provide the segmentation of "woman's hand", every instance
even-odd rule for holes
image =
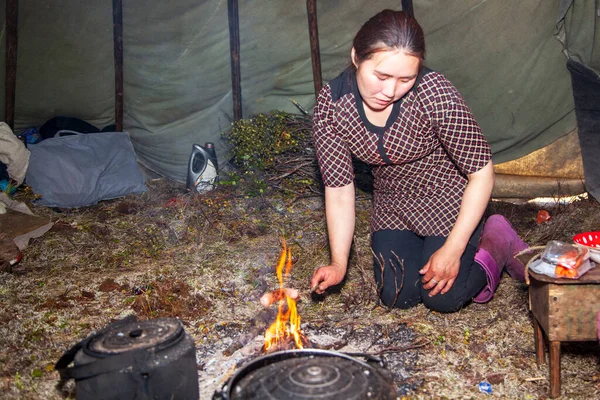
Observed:
[[[338,265],[329,265],[327,266],[323,266],[319,268],[315,271],[311,280],[311,291],[313,288],[316,293],[321,294],[329,287],[339,284],[343,279],[346,273],[346,268]]]
[[[464,250],[462,251],[452,246],[444,245],[433,254],[423,268],[419,271],[423,276],[421,280],[425,289],[430,291],[429,296],[432,297],[439,293],[444,294],[448,292],[453,285],[458,274],[460,266],[460,258]]]
[[[481,219],[490,198],[494,183],[494,173],[492,160],[487,165],[475,173],[468,175],[469,182],[464,192],[457,221],[447,238],[445,244],[432,255],[426,265],[419,271],[423,276],[421,280],[425,289],[430,290],[429,296],[434,296],[441,292],[443,294],[447,293],[453,285],[458,274],[460,266],[460,259],[473,233]]]

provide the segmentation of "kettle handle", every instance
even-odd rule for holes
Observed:
[[[68,366],[74,359],[77,352],[83,348],[87,347],[88,343],[95,337],[108,329],[108,327],[88,336],[88,337],[77,343],[61,356],[61,357],[55,364],[54,369],[59,372],[61,380],[76,379],[81,379],[97,375],[108,372],[107,367],[109,366],[96,365],[94,368],[95,363],[87,364],[80,366],[74,366],[69,368]],[[127,324],[137,320],[136,316],[129,316],[112,324],[111,327]],[[129,353],[134,353],[134,351],[122,353],[128,356],[119,360],[126,364],[139,356],[136,354],[126,354]],[[114,364],[110,363],[110,370],[114,370]]]

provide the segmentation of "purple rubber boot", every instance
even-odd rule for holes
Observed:
[[[487,284],[483,289],[473,300],[474,302],[483,303],[491,300],[499,284],[503,269],[506,268],[511,277],[517,280],[524,281],[524,267],[521,262],[514,258],[517,253],[529,247],[521,240],[518,235],[509,222],[505,217],[496,214],[489,217],[486,222],[481,237],[480,244],[474,259],[477,263],[481,265],[487,276]]]

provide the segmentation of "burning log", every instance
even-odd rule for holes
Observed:
[[[291,250],[283,239],[282,241],[283,249],[282,249],[277,267],[276,272],[280,287],[278,289],[265,294],[261,299],[261,303],[266,306],[278,302],[278,313],[275,322],[269,327],[265,333],[265,340],[263,351],[269,353],[274,351],[288,349],[292,346],[301,349],[309,344],[308,340],[300,330],[300,318],[297,312],[296,304],[296,300],[298,293],[297,289],[284,288],[284,270],[287,277],[292,267],[292,257]]]
[[[270,292],[266,293],[261,297],[260,301],[263,306],[267,307],[275,303],[284,300],[287,296],[295,300],[297,299],[299,294],[297,289],[287,288],[282,289],[277,289]]]

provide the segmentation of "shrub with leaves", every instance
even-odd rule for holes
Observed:
[[[299,152],[310,135],[310,117],[293,115],[282,111],[275,111],[265,114],[259,114],[247,119],[243,119],[233,123],[231,129],[223,134],[231,146],[232,161],[236,167],[246,171],[265,171],[273,166],[277,157],[283,154]]]
[[[260,114],[233,123],[230,130],[222,134],[229,146],[230,164],[235,168],[227,173],[223,173],[220,178],[220,184],[250,196],[260,196],[271,190],[283,190],[290,193],[299,194],[307,191],[318,192],[319,178],[315,152],[311,134],[312,126],[312,116],[299,107],[303,114],[292,114],[281,111]]]

